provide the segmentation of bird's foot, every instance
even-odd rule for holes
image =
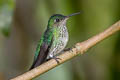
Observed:
[[[62,51],[67,51],[71,50],[71,48],[66,48]]]
[[[51,59],[54,59],[57,63],[57,64],[61,63],[58,61],[62,59],[55,57],[57,56],[53,56],[54,57],[50,57],[48,60],[47,58],[47,61]]]
[[[52,59],[54,59],[57,63],[57,64],[61,63],[58,61],[62,59],[56,57],[55,55]]]
[[[67,48],[62,51],[68,51],[73,52],[72,48]]]

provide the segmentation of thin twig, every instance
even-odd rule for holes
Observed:
[[[117,22],[110,27],[104,31],[89,39],[80,43],[77,43],[71,50],[67,51],[57,57],[61,59],[60,61],[59,59],[60,64],[65,62],[66,61],[67,61],[72,58],[80,54],[81,54],[85,53],[88,49],[94,46],[98,43],[100,42],[111,35],[119,31],[120,29],[120,21]],[[54,59],[52,59],[43,64],[37,67],[32,70],[25,73],[21,75],[16,77],[17,78],[10,79],[13,80],[29,80],[34,78],[46,72],[55,67],[59,65]]]

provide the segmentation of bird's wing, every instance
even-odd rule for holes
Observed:
[[[35,55],[33,64],[30,69],[32,69],[38,66],[44,62],[46,61],[47,56],[49,52],[49,50],[51,46],[53,41],[53,37],[52,33],[50,34],[49,32],[49,36],[47,33],[48,32],[44,33],[48,36],[43,36],[40,41],[40,42],[37,47]],[[49,40],[47,41],[44,40],[45,38],[49,38],[45,40]]]

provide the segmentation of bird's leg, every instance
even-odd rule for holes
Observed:
[[[57,64],[61,63],[58,61],[62,59],[55,57],[57,56],[53,56],[52,59],[56,59],[54,60],[58,63]]]
[[[73,52],[72,48],[65,48],[65,49],[61,51],[59,55],[65,53],[63,52],[69,51]]]
[[[57,63],[57,64],[61,63],[58,61],[62,59],[55,57],[57,56],[50,56],[48,60],[47,58],[47,61],[51,59],[54,59]]]
[[[65,53],[63,52],[68,51],[72,49],[70,48],[66,48],[60,52],[60,54]]]
[[[67,51],[69,51],[73,52],[72,48],[76,48],[74,47],[70,48],[67,48],[62,51],[62,52]]]
[[[67,51],[71,50],[71,48],[66,48],[62,51]]]

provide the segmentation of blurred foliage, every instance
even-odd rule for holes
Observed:
[[[54,14],[59,14],[68,15],[72,13],[79,12],[80,10],[81,14],[70,18],[67,23],[67,25],[69,32],[70,39],[69,40],[67,47],[70,47],[76,43],[79,42],[86,40],[92,36],[101,32],[108,27],[120,19],[120,1],[118,0],[16,0],[16,2],[13,1],[15,0],[0,0],[0,30],[5,36],[9,36],[9,38],[4,38],[4,37],[0,35],[0,68],[0,72],[2,76],[2,77],[0,75],[0,80],[3,76],[5,79],[9,79],[23,73],[28,70],[32,63],[35,50],[37,44],[40,38],[40,35],[45,31],[49,17]],[[100,43],[91,49],[85,54],[77,57],[71,60],[40,76],[34,79],[37,80],[49,80],[47,79],[54,80],[107,80],[120,80],[120,33],[118,33]]]
[[[10,34],[10,27],[4,27],[6,28],[2,28],[2,32],[4,35],[4,36],[8,37]]]
[[[10,33],[10,30],[12,19],[13,14],[14,4],[13,0],[1,0],[0,3],[0,30],[3,34],[4,36],[8,37]]]

